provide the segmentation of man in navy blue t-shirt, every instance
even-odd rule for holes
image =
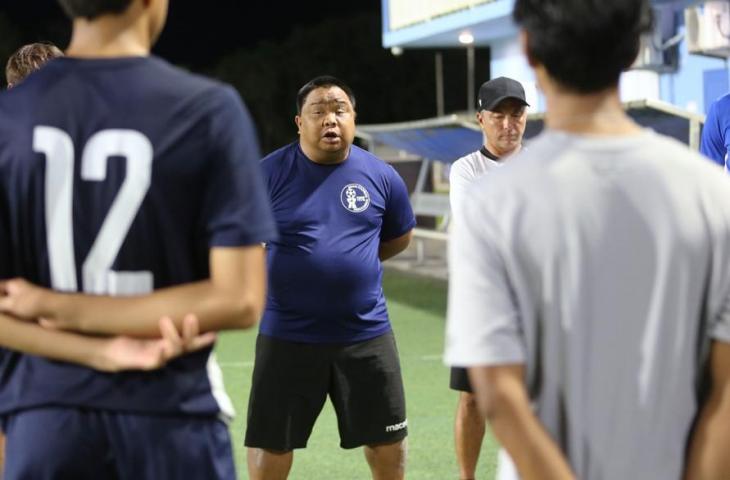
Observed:
[[[275,239],[276,231],[259,166],[260,155],[251,119],[237,94],[230,87],[187,73],[149,55],[150,47],[162,29],[167,12],[167,0],[60,0],[75,23],[67,56],[54,60],[0,97],[0,237],[7,246],[0,256],[8,265],[6,272],[63,293],[44,290],[22,280],[4,281],[0,309],[17,317],[38,320],[46,326],[103,336],[122,335],[151,338],[160,336],[160,316],[169,315],[179,331],[187,312],[197,313],[202,332],[254,326],[264,306],[265,257],[261,242]],[[32,478],[236,479],[227,426],[221,421],[233,412],[210,347],[179,358],[156,372],[101,373],[88,368],[8,351],[0,351],[0,422],[8,440],[5,479]]]
[[[327,76],[316,78],[300,89],[297,99],[299,140],[265,157],[262,164],[280,237],[266,246],[270,285],[257,343],[245,444],[249,447],[248,466],[251,480],[286,477],[293,461],[293,449],[305,447],[315,421],[329,394],[337,412],[342,448],[365,447],[366,457],[375,478],[400,479],[404,474],[407,425],[400,367],[383,294],[381,262],[407,248],[415,221],[404,182],[390,165],[352,144],[355,131],[355,99],[351,89],[340,80]]]

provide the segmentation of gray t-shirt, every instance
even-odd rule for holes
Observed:
[[[456,210],[450,248],[450,281],[445,361],[455,366],[526,364],[526,384],[538,417],[567,456],[576,475],[583,480],[642,479],[668,480],[681,478],[686,441],[698,407],[696,393],[710,337],[730,343],[730,178],[718,167],[674,140],[646,131],[634,136],[606,138],[573,135],[547,130],[505,166],[477,179],[467,192],[461,209]]]

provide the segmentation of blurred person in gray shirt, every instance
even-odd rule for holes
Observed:
[[[455,214],[450,252],[450,281],[445,361],[451,366],[468,367],[479,406],[506,452],[501,454],[498,479],[639,479],[646,480],[730,478],[730,291],[730,180],[719,167],[679,143],[636,125],[623,111],[618,92],[619,76],[637,57],[640,36],[652,26],[649,0],[516,0],[514,14],[528,59],[547,101],[546,130],[504,166],[474,182]],[[706,371],[711,375],[707,401],[702,404],[699,391]]]

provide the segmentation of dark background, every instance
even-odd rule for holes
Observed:
[[[341,78],[353,88],[357,98],[358,124],[399,122],[436,116],[434,49],[407,49],[398,58],[382,47],[382,29],[379,0],[352,2],[338,1],[259,2],[256,15],[248,2],[237,0],[170,0],[168,21],[153,53],[189,70],[211,76],[232,84],[237,88],[255,118],[264,154],[295,139],[296,133],[293,122],[296,92],[306,82],[317,75],[328,74]],[[22,44],[43,40],[51,41],[63,49],[67,46],[70,36],[70,24],[55,0],[0,0],[0,65]],[[466,54],[464,49],[444,49],[443,54],[445,111],[449,112],[466,110]],[[476,48],[476,86],[486,80],[489,69],[489,50]]]

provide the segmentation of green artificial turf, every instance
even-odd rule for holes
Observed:
[[[400,273],[386,272],[384,279],[384,288],[400,354],[405,386],[408,413],[409,447],[407,478],[417,480],[437,479],[441,480],[458,479],[453,443],[453,422],[457,393],[448,388],[449,371],[442,363],[444,324],[446,301],[446,282],[425,279]],[[334,412],[329,401],[318,420],[307,449],[296,451],[290,480],[369,479],[370,475],[361,449],[345,450],[340,448]],[[247,479],[243,438],[254,351],[255,332],[221,334],[216,354],[223,371],[228,392],[237,410],[237,415],[231,429],[240,479]],[[484,479],[493,478],[496,464],[496,444],[488,433],[482,449],[477,478]]]

